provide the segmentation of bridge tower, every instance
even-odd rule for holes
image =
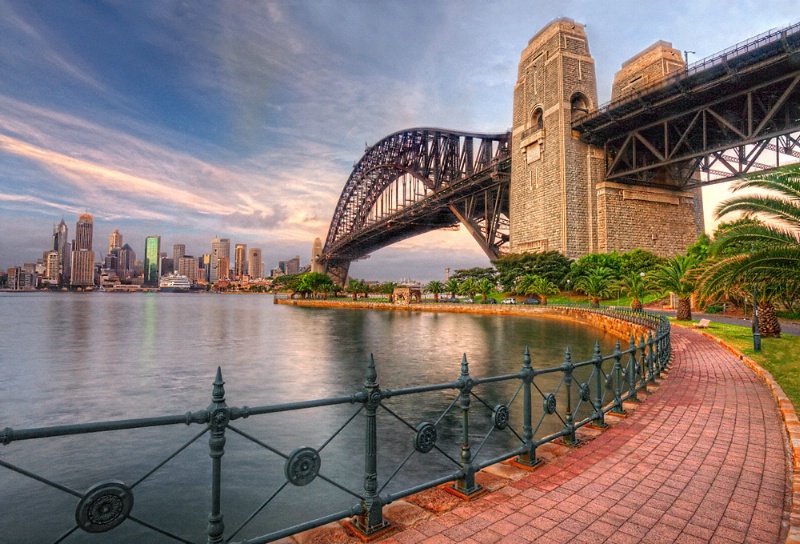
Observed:
[[[682,190],[681,182],[673,181],[668,171],[659,172],[650,185],[630,184],[621,181],[609,182],[604,179],[607,157],[603,149],[581,141],[579,132],[572,130],[573,122],[598,106],[594,61],[590,54],[584,26],[566,17],[553,21],[532,38],[522,53],[514,93],[510,195],[510,251],[515,253],[556,250],[573,259],[593,252],[628,251],[642,247],[663,256],[672,256],[696,241],[703,228],[701,189]],[[659,42],[625,63],[615,79],[613,99],[620,98],[684,68],[683,58],[667,42]]]
[[[572,119],[597,106],[597,95],[594,62],[590,54],[584,26],[568,18],[561,18],[552,22],[532,38],[522,53],[514,93],[512,140],[512,169],[510,187],[510,251],[515,253],[556,250],[573,259],[598,250],[594,193],[598,175],[602,172],[603,154],[572,135],[571,124]]]

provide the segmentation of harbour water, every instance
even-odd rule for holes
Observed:
[[[530,348],[535,369],[560,365],[568,345],[574,362],[590,358],[596,339],[607,354],[616,340],[593,328],[558,320],[464,314],[320,309],[273,305],[271,295],[61,293],[1,294],[0,299],[0,427],[25,428],[86,422],[181,414],[207,408],[217,367],[222,367],[228,406],[258,406],[346,395],[360,391],[369,354],[373,354],[381,387],[390,389],[457,380],[463,353],[474,377],[514,373],[520,369],[525,345]],[[0,459],[82,493],[99,481],[114,479],[131,485],[203,430],[201,425],[169,427],[19,442],[0,447]],[[359,493],[363,485],[363,422],[357,417],[327,444],[333,433],[347,422],[359,406],[347,406],[249,418],[234,425],[285,454],[301,446],[324,447],[322,473]],[[200,438],[136,487],[134,516],[195,542],[203,542],[209,505],[210,470],[207,437]],[[75,525],[76,497],[0,466],[0,542],[53,542]],[[283,458],[230,431],[223,460],[223,506],[227,536],[283,483]],[[354,503],[353,497],[318,479],[305,487],[288,486],[235,539],[249,537]],[[418,396],[392,406],[393,412],[411,423],[440,418],[440,441],[458,443],[460,428],[456,413],[443,413],[455,395],[450,391]],[[379,421],[379,479],[388,477],[408,451],[413,434],[389,414]],[[62,542],[173,542],[129,519],[110,533],[93,535],[78,529]],[[428,470],[453,468],[446,459],[426,459],[412,460],[385,489],[402,489],[427,477]],[[515,383],[480,391],[488,405],[507,402],[515,395]],[[511,435],[489,443],[480,455],[490,455],[514,443]],[[541,382],[542,389],[557,387],[560,375],[552,374],[553,383]],[[538,431],[540,435],[559,423],[547,421]]]

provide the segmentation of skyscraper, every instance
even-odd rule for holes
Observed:
[[[259,248],[251,248],[248,252],[248,276],[251,278],[264,278],[264,266],[262,258],[262,250]]]
[[[112,253],[116,249],[121,248],[123,244],[123,237],[116,228],[111,234],[109,238],[109,242],[108,253]]]
[[[230,259],[230,239],[224,238],[212,238],[212,248],[210,256],[210,271],[208,281],[212,283],[223,277],[228,277],[227,267],[229,267]],[[227,264],[225,266],[226,270],[223,273],[219,268],[219,258],[224,258]]]
[[[117,276],[122,279],[126,278],[132,275],[134,271],[136,258],[135,252],[128,244],[124,244],[117,252]]]
[[[143,285],[151,287],[157,287],[159,283],[160,271],[160,236],[147,236],[145,243],[144,280]]]
[[[234,271],[234,279],[241,279],[245,276],[247,272],[246,261],[247,252],[247,248],[246,244],[235,244],[235,252],[234,256],[235,260]]]
[[[180,259],[186,256],[186,248],[185,244],[174,244],[173,247],[173,263],[174,271],[180,273],[179,269],[179,265]]]
[[[54,228],[53,237],[53,244],[52,249],[58,252],[59,256],[59,260],[60,276],[59,281],[60,285],[65,285],[69,284],[71,267],[71,247],[68,236],[68,228],[62,217],[60,224]]]
[[[92,249],[93,229],[93,216],[90,214],[80,214],[76,227],[76,234],[72,249],[71,275],[70,284],[75,287],[86,287],[94,285],[94,263],[95,255]]]

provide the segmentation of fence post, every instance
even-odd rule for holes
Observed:
[[[623,407],[621,399],[622,385],[621,353],[619,340],[617,340],[615,346],[613,354],[614,362],[611,372],[612,382],[612,387],[614,398],[614,405],[611,411],[611,413],[624,416],[626,412]]]
[[[230,420],[230,411],[225,402],[224,382],[222,378],[221,368],[218,367],[212,390],[212,401],[208,408],[210,433],[209,442],[209,454],[212,460],[212,466],[211,511],[208,517],[207,533],[208,537],[207,544],[219,544],[223,542],[224,527],[223,516],[221,509],[221,459],[224,454],[224,447],[226,442],[225,429]]]
[[[574,366],[571,361],[571,354],[568,346],[565,351],[565,357],[562,365],[562,369],[564,373],[564,382],[566,390],[566,403],[565,426],[566,435],[564,440],[564,444],[572,446],[577,445],[576,435],[575,437],[574,419],[572,413],[571,389],[573,378],[573,372]]]
[[[652,355],[654,347],[652,341],[652,335],[649,334],[647,343],[645,343],[644,335],[641,335],[640,340],[640,365],[639,363],[640,372],[639,389],[646,389],[647,377],[648,369],[651,367]]]
[[[527,345],[524,352],[522,369],[523,377],[523,442],[527,448],[526,452],[516,458],[516,463],[528,467],[532,467],[540,463],[540,460],[536,458],[536,450],[533,444],[532,409],[531,386],[534,375],[534,371],[532,367],[530,353]]]
[[[356,518],[355,527],[365,535],[369,536],[387,527],[389,523],[383,519],[381,500],[377,492],[378,488],[377,476],[377,422],[376,413],[382,399],[382,394],[379,387],[373,354],[371,354],[365,375],[364,390],[366,394],[365,407],[366,420],[365,439],[365,445],[364,500],[362,501],[363,513]]]
[[[637,394],[636,383],[636,379],[638,367],[638,362],[636,354],[637,352],[637,348],[634,335],[631,333],[629,345],[629,351],[630,351],[627,371],[628,391],[628,397],[626,400],[630,402],[638,403],[639,401]]]
[[[599,340],[597,340],[594,347],[593,359],[595,367],[595,380],[594,419],[593,426],[599,428],[606,428],[607,424],[604,422],[603,401],[603,385],[606,381],[602,366],[603,360],[600,348]]]
[[[482,490],[481,486],[475,484],[475,471],[472,464],[471,451],[469,440],[469,419],[470,393],[474,384],[469,375],[469,367],[465,353],[462,357],[461,370],[461,374],[459,380],[461,392],[460,395],[460,406],[462,413],[462,432],[461,465],[464,476],[456,481],[452,488],[458,493],[468,497]]]

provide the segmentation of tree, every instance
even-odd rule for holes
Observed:
[[[388,296],[390,302],[393,302],[393,296],[394,290],[397,286],[396,282],[386,282],[381,284],[378,289],[379,292]]]
[[[746,189],[760,189],[757,193],[740,195],[721,202],[715,211],[718,218],[734,212],[744,212],[743,218],[728,224],[723,224],[711,247],[715,260],[706,270],[701,279],[701,291],[706,298],[721,292],[728,293],[735,287],[756,286],[763,295],[759,301],[760,329],[762,336],[780,336],[780,326],[775,313],[774,302],[780,299],[789,300],[800,281],[800,165],[796,164],[765,174],[752,175],[734,184],[730,191],[736,192]],[[771,220],[774,224],[764,224],[759,217]]]
[[[600,300],[612,296],[612,289],[614,277],[614,273],[611,269],[601,266],[589,270],[575,281],[575,289],[590,297],[592,307],[598,307]]]
[[[358,294],[362,292],[363,288],[361,284],[362,282],[354,278],[350,278],[346,287],[345,288],[345,292],[351,295],[353,300],[357,300]]]
[[[485,268],[479,267],[475,267],[470,269],[463,269],[455,270],[451,277],[460,282],[470,278],[474,279],[478,281],[485,279],[495,280],[497,272],[494,268],[490,267]]]
[[[597,270],[601,268],[613,279],[621,277],[622,259],[615,251],[611,253],[595,253],[585,255],[571,264],[569,275],[571,279],[575,284],[577,289],[578,280],[583,276],[591,275]]]
[[[445,285],[441,281],[435,280],[430,281],[425,287],[425,291],[434,294],[434,302],[439,302],[439,294],[445,291]]]
[[[691,296],[695,292],[697,269],[699,262],[698,256],[685,256],[679,255],[670,259],[655,270],[653,283],[661,292],[663,297],[672,292],[678,297],[679,301],[676,319],[681,320],[691,320]]]
[[[460,283],[457,279],[450,277],[445,284],[445,289],[451,296],[451,298],[455,298],[460,290]]]
[[[643,311],[643,299],[650,291],[649,286],[645,279],[644,272],[631,272],[621,278],[618,285],[622,291],[632,296],[631,307],[632,311]]]
[[[487,297],[497,292],[497,287],[495,281],[487,278],[481,279],[478,284],[478,291],[482,296],[482,300],[484,303],[487,299]]]
[[[562,285],[570,270],[570,265],[572,261],[556,250],[547,252],[535,253],[507,254],[492,262],[498,271],[497,280],[505,292],[514,292],[517,280],[527,274],[534,274],[544,277],[558,285]]]
[[[474,298],[476,293],[479,291],[479,281],[471,277],[466,279],[460,284],[459,289],[460,293],[468,295],[470,298]]]
[[[544,277],[534,274],[527,274],[520,278],[516,287],[516,293],[527,296],[534,295],[538,297],[543,305],[547,305],[547,296],[557,294],[560,292],[556,284]]]

